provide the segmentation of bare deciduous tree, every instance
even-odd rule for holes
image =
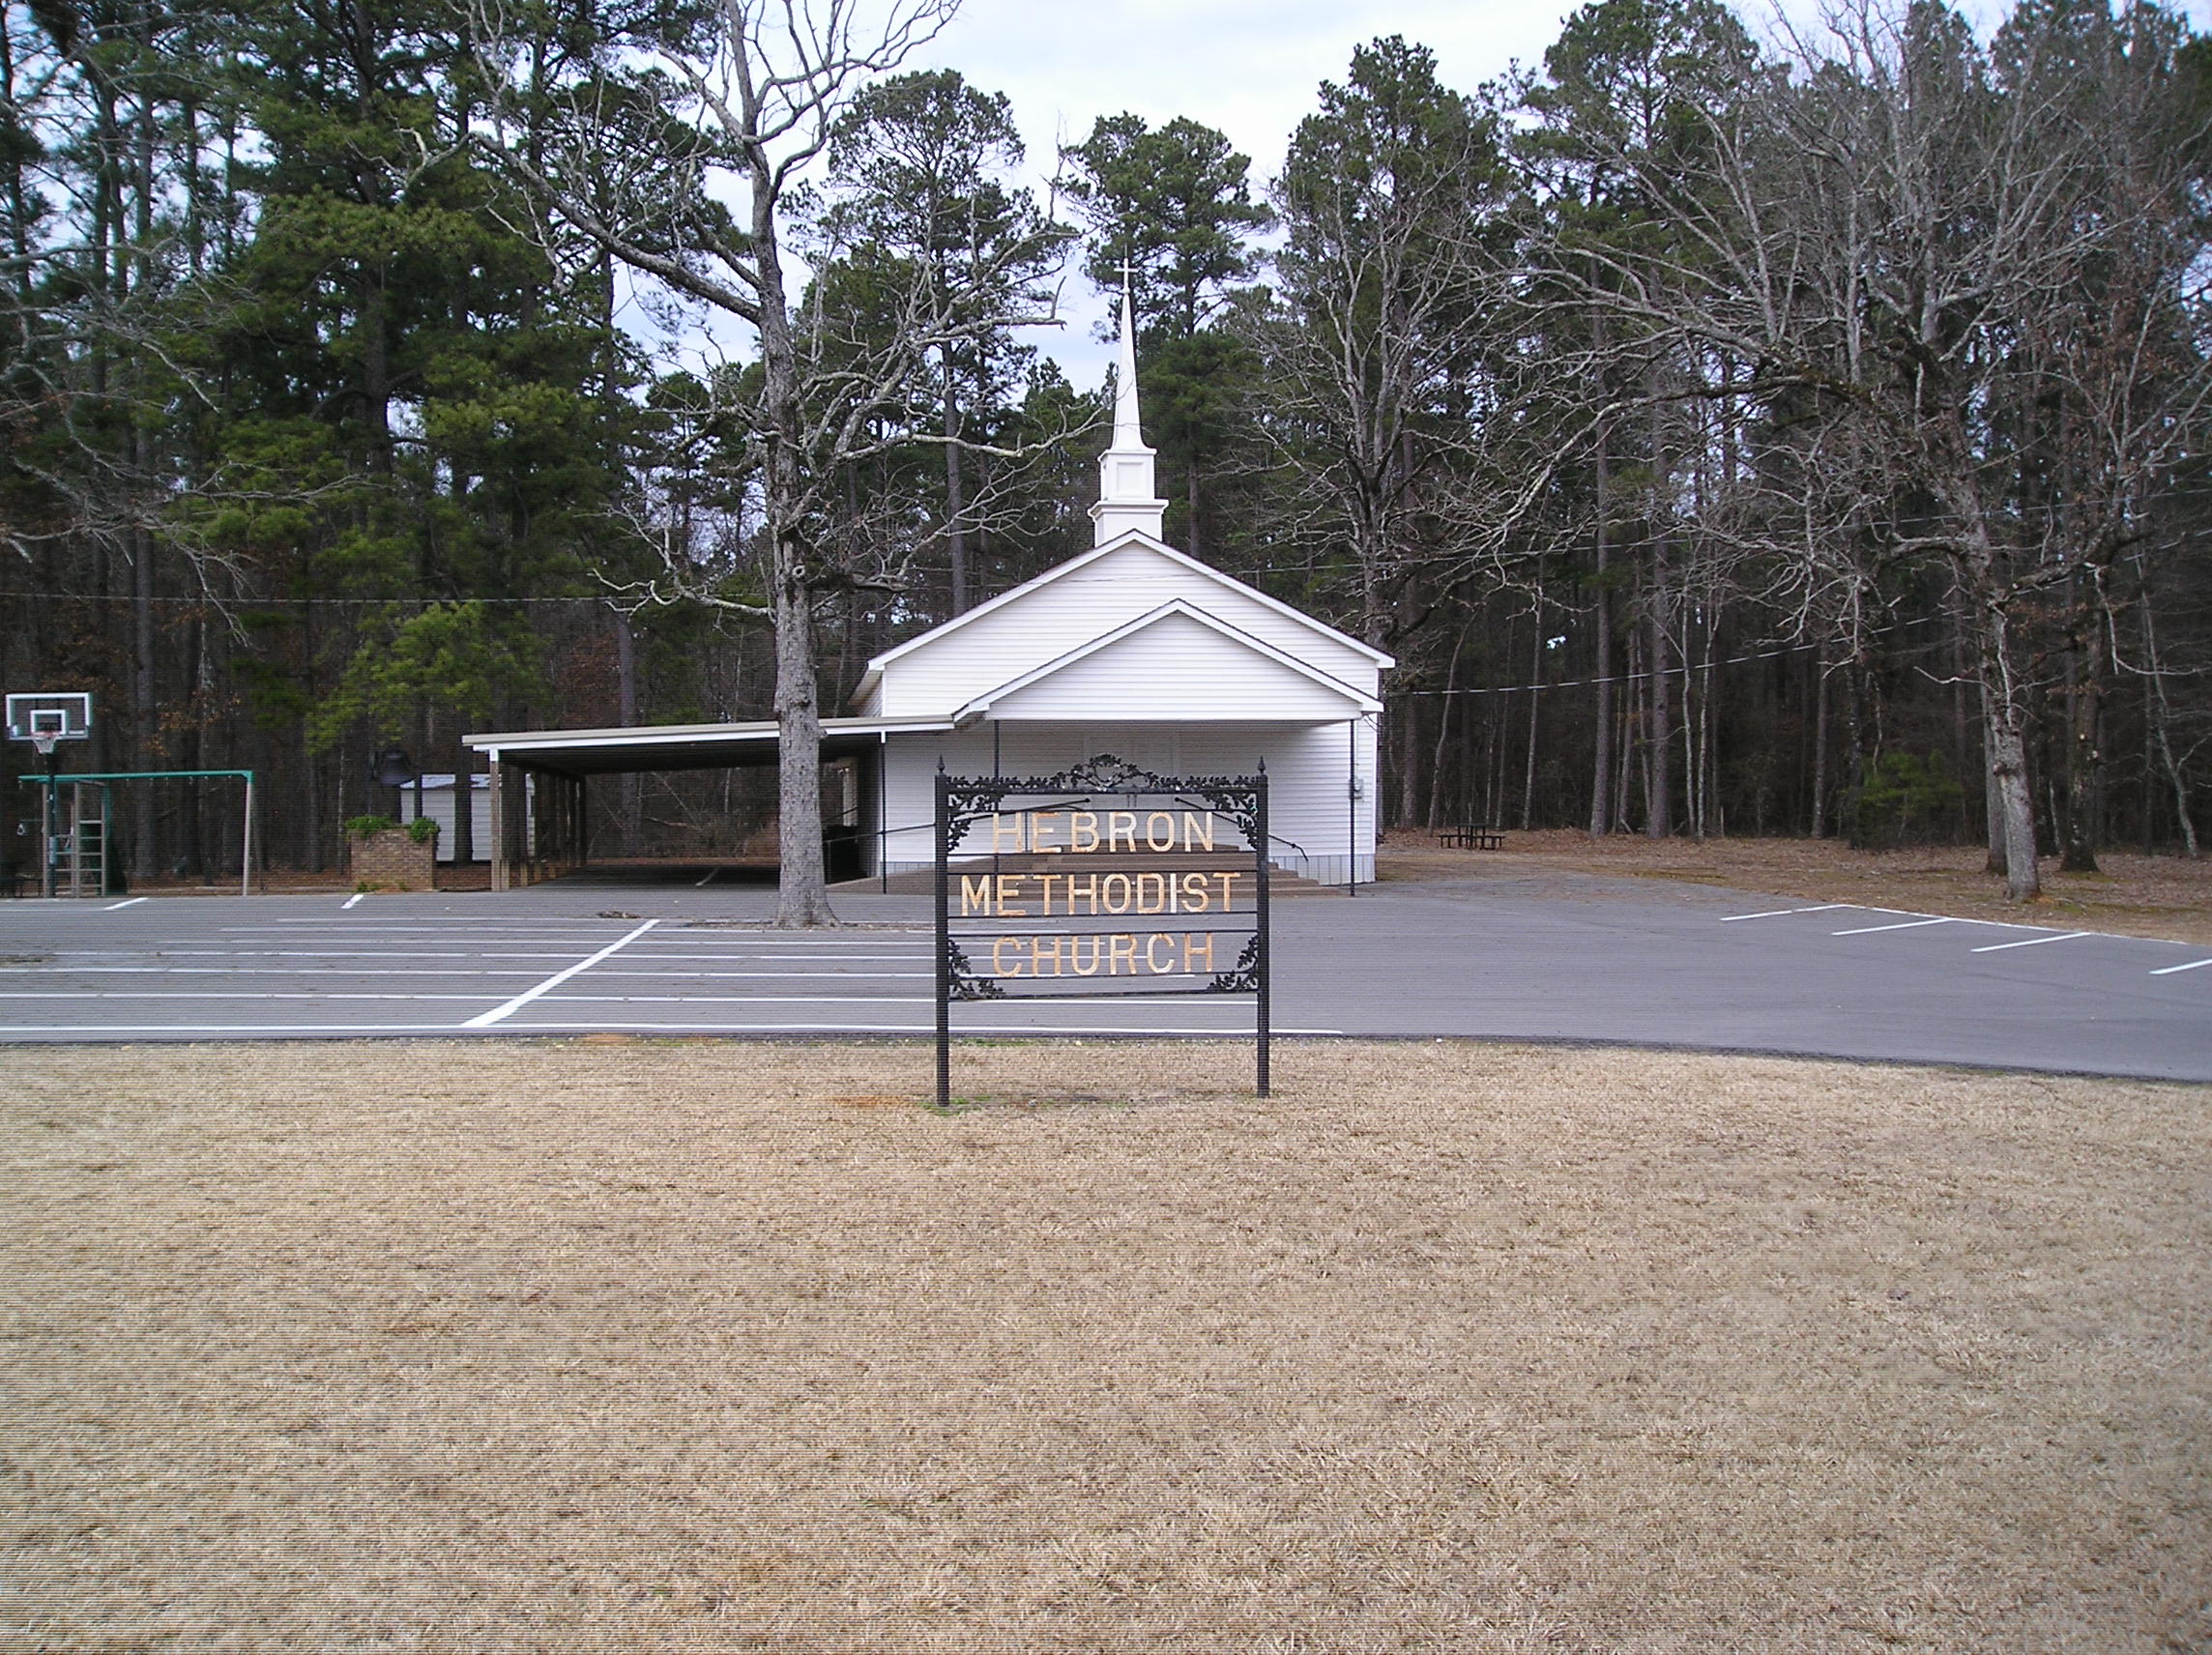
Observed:
[[[1702,113],[1703,142],[1663,159],[1624,144],[1607,158],[1670,224],[1665,242],[1584,240],[1560,268],[1585,283],[1578,300],[1620,318],[1623,336],[1670,339],[1683,361],[1716,353],[1752,366],[1741,382],[1685,385],[1682,394],[1735,400],[1800,462],[1763,475],[1791,484],[1769,503],[1778,546],[1794,537],[1806,612],[1852,613],[1876,563],[1939,561],[1974,648],[1973,674],[1986,713],[1985,751],[2001,818],[2008,893],[2023,900],[2040,892],[2028,763],[2035,632],[2068,586],[2097,589],[2102,570],[2137,532],[2147,494],[2202,428],[2205,359],[2185,336],[2197,238],[2188,227],[2191,154],[2165,101],[2181,31],[2157,9],[2023,11],[1986,49],[1958,15],[1925,3],[1895,15],[1870,2],[1842,14],[1753,96]],[[2085,658],[2075,704],[2083,730],[2103,661]]]
[[[915,439],[914,410],[928,406],[934,363],[1011,326],[1051,322],[1051,297],[1033,276],[1038,247],[1017,237],[956,269],[888,256],[873,263],[865,316],[842,312],[794,238],[813,166],[830,151],[840,118],[872,78],[891,72],[951,18],[957,0],[725,0],[711,9],[598,26],[588,10],[564,20],[573,57],[550,59],[542,22],[483,7],[475,19],[480,61],[494,88],[492,141],[540,216],[533,231],[547,246],[579,236],[671,292],[743,324],[757,348],[757,368],[716,381],[740,453],[723,464],[756,516],[766,578],[751,606],[773,626],[781,864],[777,925],[832,924],[822,856],[819,759],[822,714],[813,629],[823,596],[882,575],[847,554],[857,545],[883,549],[881,536],[839,534],[839,492],[855,461]],[[810,275],[819,303],[804,304]]]

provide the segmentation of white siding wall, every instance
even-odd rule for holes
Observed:
[[[997,769],[1005,774],[1048,774],[1103,753],[1164,774],[1248,774],[1264,760],[1270,784],[1270,824],[1277,863],[1328,884],[1372,880],[1376,745],[1372,717],[1312,725],[1208,723],[1155,724],[1007,722],[936,736],[891,737],[886,747],[886,819],[890,872],[930,865],[935,773],[941,756],[950,774],[986,775],[994,772],[994,728],[998,736]],[[1354,763],[1362,797],[1348,798]]]
[[[454,788],[451,774],[424,774],[422,814],[440,826],[436,855],[438,861],[451,862],[457,843],[454,831]],[[491,855],[489,776],[473,776],[472,852],[477,860],[487,860]],[[415,788],[410,784],[400,790],[402,826],[415,818]]]
[[[1371,657],[1317,629],[1315,624],[1188,568],[1136,540],[1112,550],[1079,571],[1047,583],[1015,602],[968,622],[887,666],[864,712],[876,716],[941,715],[1178,597],[1372,696],[1379,692],[1379,672]]]
[[[990,711],[993,718],[1052,721],[1079,719],[1102,707],[1129,719],[1193,721],[1344,718],[1355,709],[1346,696],[1186,616],[1169,616],[996,702]]]

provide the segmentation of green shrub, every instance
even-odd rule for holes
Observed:
[[[419,816],[407,825],[407,831],[411,840],[418,844],[434,841],[439,833],[439,825],[433,820],[425,816]]]
[[[1869,772],[1858,801],[1858,841],[1868,846],[1893,846],[1951,837],[1963,796],[1962,789],[1939,753],[1932,753],[1924,759],[1906,751],[1883,752]]]
[[[377,833],[394,829],[400,825],[391,817],[379,814],[370,814],[348,819],[345,824],[345,830],[351,837],[365,839]]]

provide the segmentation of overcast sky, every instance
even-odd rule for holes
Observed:
[[[1534,69],[1580,0],[966,0],[951,25],[909,61],[913,68],[952,67],[981,90],[1005,93],[1027,142],[1033,182],[1041,189],[1060,143],[1081,143],[1098,116],[1132,111],[1155,127],[1181,114],[1222,131],[1248,158],[1256,194],[1274,177],[1295,126],[1313,109],[1320,81],[1344,79],[1355,45],[1395,33],[1433,50],[1444,85],[1468,93],[1506,73],[1515,62]],[[1071,264],[1063,291],[1064,329],[1033,331],[1029,341],[1058,360],[1079,388],[1103,384],[1113,352],[1091,336],[1104,306]],[[1824,0],[1738,0],[1737,12],[1757,35],[1770,32],[1779,14],[1816,25]],[[1984,28],[2009,9],[2008,0],[1953,0]],[[2168,0],[2201,31],[2212,26],[2212,0]],[[697,323],[713,334],[713,318]]]
[[[1274,176],[1295,125],[1314,107],[1315,89],[1323,79],[1343,80],[1355,44],[1396,33],[1434,50],[1443,83],[1465,93],[1503,74],[1515,61],[1535,68],[1575,5],[1553,0],[966,0],[954,22],[915,60],[916,67],[955,67],[975,87],[1006,94],[1028,143],[1033,172],[1045,177],[1059,142],[1081,143],[1097,116],[1132,111],[1156,126],[1180,114],[1217,129],[1250,159],[1256,191]],[[1111,352],[1089,335],[1102,310],[1082,276],[1071,269],[1064,293],[1065,329],[1033,337],[1082,387],[1103,382]],[[1755,33],[1766,33],[1778,10],[1775,0],[1745,0],[1736,9]],[[1961,9],[1985,26],[2010,7],[1999,0],[1965,0]],[[2199,30],[2207,28],[2212,0],[2170,0]],[[1821,0],[1784,0],[1779,11],[1812,23],[1821,14]]]
[[[1255,193],[1278,171],[1292,130],[1312,107],[1322,79],[1344,80],[1355,44],[1398,33],[1434,50],[1444,84],[1468,92],[1505,73],[1513,59],[1536,66],[1573,6],[1549,0],[1077,0],[1071,5],[1039,5],[1036,0],[966,0],[953,23],[917,60],[918,67],[953,67],[979,89],[1005,93],[1027,141],[1033,169],[1043,177],[1059,144],[1083,142],[1097,117],[1130,111],[1157,126],[1181,114],[1222,131],[1251,160]],[[1071,270],[1063,298],[1069,324],[1056,335],[1040,333],[1031,340],[1058,359],[1078,386],[1101,382],[1112,353],[1090,338],[1098,304],[1080,275]]]

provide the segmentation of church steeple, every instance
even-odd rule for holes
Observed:
[[[1166,501],[1155,497],[1154,450],[1144,443],[1141,429],[1131,302],[1125,275],[1121,299],[1113,445],[1101,455],[1099,500],[1090,508],[1094,524],[1094,544],[1102,544],[1134,528],[1160,539]]]

